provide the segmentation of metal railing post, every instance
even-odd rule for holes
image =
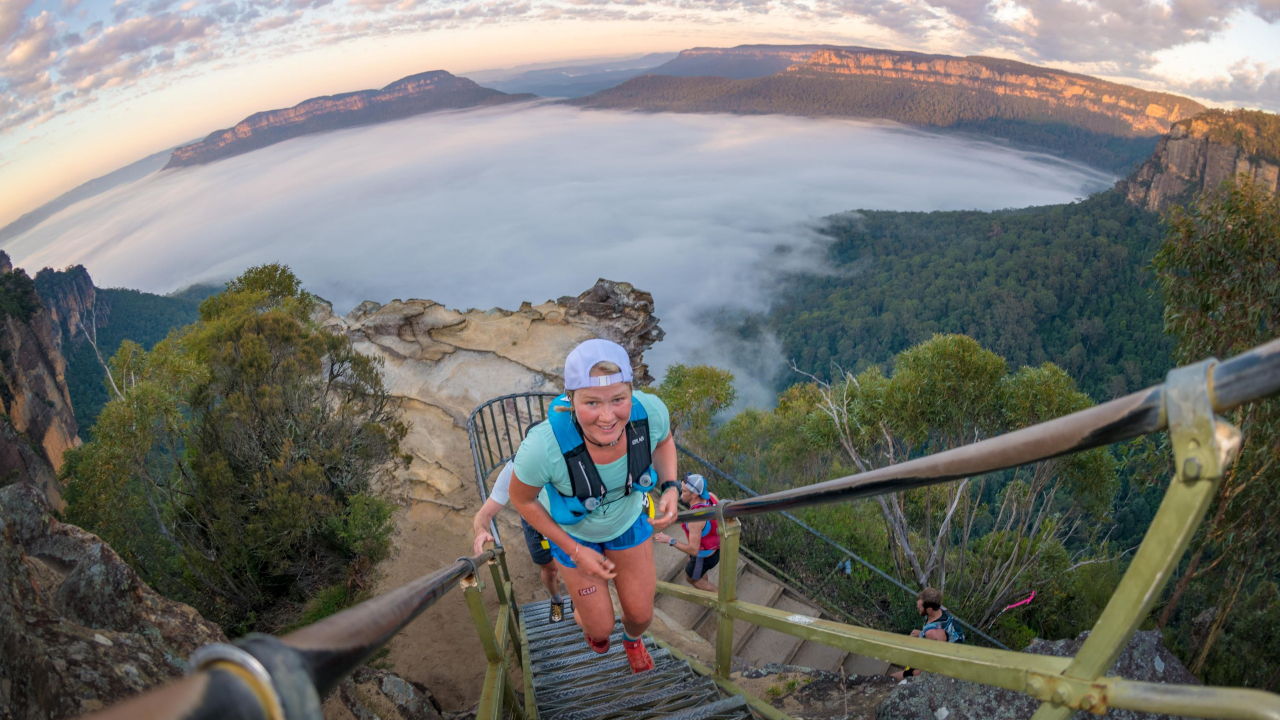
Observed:
[[[1169,434],[1175,457],[1174,477],[1136,555],[1082,647],[1062,674],[1076,680],[1095,681],[1108,671],[1161,594],[1215,496],[1221,476],[1241,446],[1240,430],[1214,416],[1210,393],[1215,358],[1194,365],[1169,371],[1165,386]],[[1029,693],[1045,700],[1032,720],[1065,720],[1078,709],[1104,714],[1109,703],[1103,686],[1082,693],[1071,690],[1079,685],[1058,684],[1053,677],[1028,679]]]
[[[518,610],[518,606],[514,601],[514,595],[512,583],[509,579],[505,579],[504,553],[498,553],[488,562],[500,606],[499,618],[506,618],[505,629],[507,638],[511,638],[517,664],[523,664],[520,637]]]
[[[734,643],[734,621],[729,612],[729,605],[736,600],[736,581],[738,565],[740,526],[739,520],[732,519],[720,523],[721,545],[721,558],[716,612],[718,617],[715,652],[716,658],[716,675],[722,680],[728,681],[731,673],[732,654]]]
[[[486,611],[477,576],[473,573],[462,580],[460,584],[463,589],[466,602],[473,622],[476,627],[488,663],[488,667],[477,711],[477,719],[498,720],[502,713],[502,688],[503,682],[502,657],[493,628]]]

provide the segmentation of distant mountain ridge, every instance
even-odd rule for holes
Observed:
[[[654,71],[656,67],[675,58],[678,53],[651,53],[639,58],[581,65],[568,65],[532,69],[506,76],[480,79],[495,71],[478,73],[479,77],[470,78],[484,86],[509,93],[531,93],[545,97],[581,97],[615,86],[633,77]]]
[[[395,120],[431,111],[493,105],[530,100],[536,96],[524,94],[513,95],[480,86],[469,79],[457,77],[442,69],[409,76],[378,90],[367,90],[309,99],[290,108],[256,113],[229,129],[216,131],[201,141],[176,148],[164,170],[202,164],[244,153],[299,136],[344,128]]]
[[[839,46],[814,45],[743,45],[730,48],[716,48],[700,47],[682,51],[672,60],[653,69],[652,74],[685,77],[714,76],[734,80],[749,79],[768,76],[784,72],[791,66],[808,61],[815,53],[825,50],[844,49]]]

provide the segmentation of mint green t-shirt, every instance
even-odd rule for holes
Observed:
[[[576,524],[561,527],[575,538],[598,543],[614,539],[630,528],[643,510],[643,492],[634,489],[629,496],[625,495],[628,458],[624,455],[615,462],[595,466],[607,491],[601,505]],[[549,483],[562,494],[572,495],[572,486],[566,464],[549,422],[542,422],[533,428],[521,444],[514,459],[516,478],[525,485],[543,487]],[[633,402],[640,402],[647,412],[651,450],[670,434],[670,413],[660,398],[644,392],[634,391]],[[546,506],[545,498],[541,494],[538,499]]]

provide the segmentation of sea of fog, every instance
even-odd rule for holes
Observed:
[[[785,117],[614,112],[536,105],[430,114],[392,123],[296,139],[205,166],[160,172],[71,206],[2,246],[27,271],[83,263],[100,287],[126,287],[164,293],[201,281],[228,279],[250,265],[276,261],[289,264],[308,287],[343,313],[365,299],[428,298],[456,308],[509,308],[583,291],[601,277],[625,281],[652,292],[666,337],[647,357],[657,373],[673,362],[712,362],[738,371],[740,393],[753,402],[769,402],[768,378],[785,360],[770,342],[736,348],[714,329],[721,320],[766,309],[781,277],[791,270],[822,270],[824,247],[816,229],[824,216],[854,209],[931,210],[1004,208],[1067,202],[1110,185],[1114,177],[1076,164],[964,138],[927,133],[892,124]]]

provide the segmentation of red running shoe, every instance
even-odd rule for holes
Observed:
[[[584,632],[584,636],[590,648],[597,653],[602,654],[607,652],[610,646],[610,641],[607,637],[601,641],[596,641]]]
[[[652,658],[643,643],[643,639],[639,639],[635,641],[623,641],[624,648],[633,674],[637,674],[654,669],[654,663]]]

